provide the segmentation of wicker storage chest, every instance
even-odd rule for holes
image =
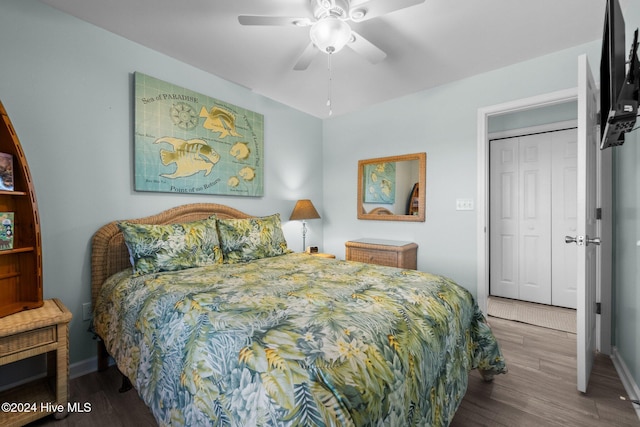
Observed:
[[[411,242],[390,240],[378,239],[358,239],[345,242],[346,260],[362,262],[408,269],[417,269],[417,252],[418,244]]]

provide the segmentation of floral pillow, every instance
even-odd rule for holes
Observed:
[[[274,214],[264,217],[241,219],[218,219],[218,227],[224,260],[227,263],[235,263],[286,254],[290,252],[281,227],[280,214]]]
[[[223,259],[218,236],[216,217],[212,216],[206,219],[187,223],[162,225],[140,224],[124,221],[117,223],[123,234],[125,243],[128,248],[135,275],[165,271],[174,271],[189,268],[222,263]]]

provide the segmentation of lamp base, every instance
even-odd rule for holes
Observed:
[[[306,249],[306,238],[307,230],[306,221],[304,220],[303,219],[302,223],[303,229],[302,227],[303,246],[302,244],[303,253]]]

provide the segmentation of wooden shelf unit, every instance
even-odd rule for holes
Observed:
[[[419,215],[419,183],[415,183],[412,190],[409,200],[408,204],[407,213],[409,215]]]
[[[26,158],[12,124],[4,107],[0,101],[0,152],[11,154],[13,158],[13,178],[15,191],[0,190],[0,212],[14,212],[13,230],[14,240],[12,249],[0,250],[0,318],[25,310],[37,308],[43,306],[42,273],[42,258],[40,224],[34,188]]]

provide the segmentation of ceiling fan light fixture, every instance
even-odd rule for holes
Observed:
[[[328,16],[319,20],[311,26],[310,35],[311,41],[322,51],[329,54],[339,52],[351,38],[351,29],[347,23],[333,16]]]

